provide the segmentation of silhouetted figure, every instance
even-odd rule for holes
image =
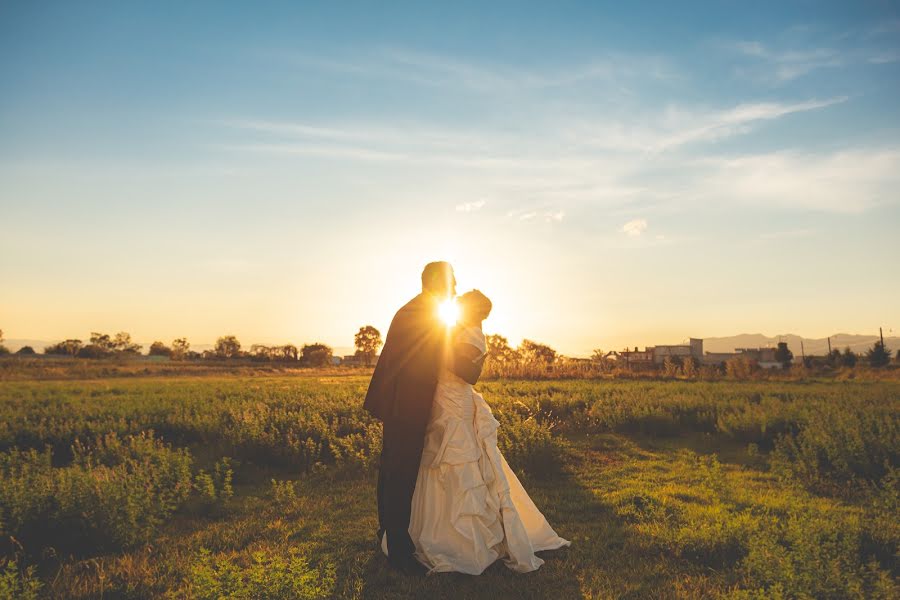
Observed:
[[[379,541],[385,532],[389,551],[389,564],[405,572],[420,573],[425,569],[413,558],[414,546],[408,532],[412,499],[423,447],[425,430],[430,414],[440,369],[442,365],[447,337],[447,327],[440,321],[438,307],[441,302],[454,296],[456,283],[452,268],[446,261],[427,264],[422,274],[422,292],[401,308],[393,318],[366,394],[364,408],[383,423],[383,442],[377,488],[379,523]]]

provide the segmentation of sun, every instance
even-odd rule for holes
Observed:
[[[459,317],[459,307],[455,299],[448,299],[440,303],[438,310],[440,319],[444,322],[446,326],[451,327],[455,325]]]

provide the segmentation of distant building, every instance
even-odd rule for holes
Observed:
[[[364,366],[365,362],[364,358],[359,356],[355,354],[345,355],[341,358],[340,364],[344,366]],[[375,355],[371,361],[371,365],[375,365],[377,362],[380,355]]]
[[[639,351],[636,345],[633,351],[626,349],[615,353],[616,361],[630,368],[645,368],[653,365],[653,348],[646,346],[644,351]]]
[[[736,351],[737,355],[745,356],[756,362],[761,368],[778,368],[782,367],[781,363],[775,359],[776,348],[757,348],[753,349],[747,348],[738,348]]]
[[[698,361],[702,360],[703,354],[703,339],[691,338],[688,345],[660,345],[650,348],[653,352],[653,362],[656,364],[664,364],[666,357],[678,358],[683,359],[687,357],[695,357]]]
[[[616,360],[624,366],[632,368],[647,368],[662,365],[666,359],[683,360],[690,357],[696,359],[700,364],[711,365],[720,365],[731,359],[738,357],[745,357],[757,363],[762,368],[773,368],[782,366],[779,362],[775,360],[775,348],[739,348],[732,352],[704,352],[702,338],[690,338],[688,344],[672,345],[660,345],[644,348],[643,352],[636,347],[632,350],[626,349],[616,352],[611,352],[607,356]]]

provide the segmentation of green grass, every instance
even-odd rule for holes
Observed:
[[[478,385],[501,421],[501,445],[535,502],[572,547],[542,554],[547,562],[539,571],[521,576],[497,563],[477,578],[454,573],[414,579],[391,572],[376,545],[375,474],[372,460],[379,448],[378,429],[360,409],[365,377],[227,377],[0,383],[0,444],[7,454],[50,445],[53,465],[32,469],[40,473],[79,469],[80,482],[116,470],[111,497],[135,497],[128,521],[112,511],[80,524],[97,534],[96,524],[115,523],[105,537],[120,543],[84,547],[75,552],[50,538],[12,529],[10,507],[26,513],[30,504],[7,494],[12,477],[0,482],[0,532],[18,537],[4,547],[8,563],[1,589],[33,589],[36,576],[42,596],[83,598],[206,597],[477,598],[773,598],[889,598],[898,596],[897,525],[899,385],[890,382],[796,383],[546,381],[495,381]],[[159,512],[146,508],[126,475],[155,483],[149,494],[166,494],[165,467],[179,448],[188,453],[194,489],[154,528]],[[151,428],[159,442],[126,441]],[[140,524],[140,535],[126,536],[128,522]],[[35,566],[34,577],[16,576],[29,565]],[[233,469],[233,478],[223,475],[223,463]],[[119,438],[99,438],[112,430]]]

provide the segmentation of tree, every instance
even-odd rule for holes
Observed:
[[[593,367],[598,368],[600,371],[605,373],[610,371],[613,367],[613,361],[608,356],[609,353],[598,348],[593,350],[592,354],[590,358]]]
[[[214,355],[218,358],[236,358],[240,356],[240,351],[241,345],[234,335],[229,335],[218,338],[215,345]]]
[[[9,350],[2,344],[4,338],[3,336],[3,332],[4,331],[0,330],[0,355],[9,354]]]
[[[697,359],[691,356],[683,358],[683,363],[682,367],[683,373],[686,378],[692,378],[696,377],[698,373],[699,365]]]
[[[27,345],[22,347],[15,353],[18,355],[32,355],[36,354],[36,353],[32,346],[27,346]]]
[[[67,339],[67,340],[48,346],[44,348],[44,354],[55,355],[61,355],[76,356],[78,352],[83,346],[82,341],[77,339]]]
[[[849,367],[855,367],[858,359],[857,355],[847,346],[844,351],[841,357],[841,365]]]
[[[171,348],[171,357],[176,360],[183,360],[189,356],[190,345],[186,338],[178,338],[173,340]]]
[[[827,355],[827,361],[829,365],[834,366],[838,366],[841,362],[841,352],[836,347]]]
[[[148,353],[148,356],[165,356],[172,357],[172,349],[166,346],[163,342],[159,341],[154,341],[150,346]]]
[[[551,364],[557,359],[557,353],[549,346],[525,339],[520,345],[518,350],[523,359],[527,362],[533,362]]]
[[[105,351],[112,352],[114,349],[113,341],[108,334],[104,334],[97,332],[91,332],[90,340],[90,344],[96,346]]]
[[[297,361],[299,354],[298,348],[292,344],[287,344],[283,346],[282,345],[281,350],[282,356],[284,360]]]
[[[493,334],[486,336],[486,345],[488,357],[487,360],[494,362],[501,365],[508,365],[519,361],[521,357],[517,351],[509,346],[508,340],[504,336]]]
[[[267,360],[271,359],[271,350],[269,347],[259,344],[252,344],[249,351],[250,356],[256,359],[261,360]]]
[[[789,350],[786,342],[779,342],[774,356],[776,361],[780,362],[782,364],[782,368],[786,369],[789,368],[793,359],[793,353]]]
[[[108,357],[112,352],[103,347],[96,344],[90,344],[79,349],[76,355],[78,358],[97,359]]]
[[[883,340],[878,340],[874,343],[873,347],[866,351],[866,357],[870,365],[875,368],[880,368],[889,364],[891,357],[890,350],[885,347]]]
[[[355,335],[356,356],[362,358],[366,366],[371,366],[372,361],[377,353],[382,344],[382,340],[380,332],[374,326],[368,325],[360,328]]]
[[[678,374],[680,370],[680,366],[677,358],[679,357],[666,356],[663,363],[663,367],[664,375],[669,378],[675,378]]]
[[[141,345],[132,342],[130,334],[126,332],[118,332],[112,342],[113,350],[120,353],[139,354],[141,349]]]
[[[301,351],[301,361],[304,365],[316,367],[326,366],[331,363],[332,355],[332,349],[327,345],[319,343],[304,345]]]

